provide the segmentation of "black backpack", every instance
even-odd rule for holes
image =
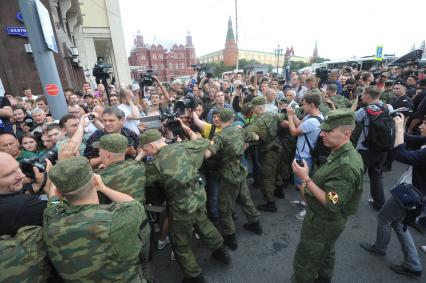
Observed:
[[[378,111],[376,111],[372,108],[367,106],[364,109],[366,113],[369,120],[368,126],[364,125],[364,119],[363,122],[363,132],[365,140],[364,139],[363,145],[368,149],[372,151],[379,152],[387,152],[393,149],[395,141],[395,124],[393,118],[390,114],[388,109],[384,106],[375,104],[381,109]],[[368,133],[366,136],[365,131],[366,126],[368,129]]]
[[[324,163],[326,162],[327,158],[330,154],[331,150],[324,145],[323,140],[321,136],[318,137],[318,140],[316,145],[315,148],[312,147],[306,134],[304,134],[305,140],[309,148],[311,156],[313,160],[313,164],[317,166],[319,166]],[[314,118],[317,119],[320,123],[320,125],[323,121],[323,119],[318,116],[312,116],[308,119]]]

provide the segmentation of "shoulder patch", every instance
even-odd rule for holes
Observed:
[[[339,197],[337,193],[333,191],[329,192],[328,192],[327,196],[330,201],[334,204],[337,204],[339,200]]]

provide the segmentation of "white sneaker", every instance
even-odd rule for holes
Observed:
[[[306,214],[306,210],[302,210],[300,213],[296,214],[296,218],[300,220],[304,220],[304,218]]]
[[[195,232],[195,237],[197,240],[201,240],[200,239],[199,235]]]
[[[297,207],[304,208],[306,207],[306,203],[303,201],[297,200],[293,200],[295,201],[290,201],[290,204]]]
[[[157,249],[160,250],[164,249],[169,243],[170,245],[170,241],[168,236],[163,240],[159,239],[158,242]]]
[[[173,249],[171,252],[171,261],[175,261],[176,259],[174,255]]]

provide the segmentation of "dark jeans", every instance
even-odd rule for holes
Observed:
[[[370,192],[371,196],[374,201],[378,206],[382,206],[385,202],[385,198],[382,179],[383,165],[386,159],[386,153],[382,152],[375,152],[367,150],[358,150],[363,159],[364,165],[364,172],[367,171],[370,179]]]

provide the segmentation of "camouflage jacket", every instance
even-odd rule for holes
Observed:
[[[218,160],[220,164],[219,169],[219,173],[227,182],[234,183],[238,183],[245,179],[247,173],[244,167],[239,163],[244,152],[244,144],[250,141],[254,141],[255,136],[254,133],[249,133],[241,128],[233,126],[227,126],[219,133],[214,137],[209,147],[210,151],[218,156]]]
[[[331,102],[332,100],[334,104],[336,108],[336,109],[345,108],[350,108],[352,105],[350,101],[346,97],[337,94],[331,97],[330,98]]]
[[[146,170],[147,186],[157,186],[163,188],[170,216],[180,219],[187,217],[205,205],[206,198],[205,191],[200,182],[198,171],[202,164],[205,153],[210,143],[208,139],[200,138],[197,140],[171,144],[160,149],[158,153],[154,156],[152,160],[146,163]]]
[[[145,203],[145,184],[146,180],[145,173],[145,167],[143,162],[140,162],[133,160],[116,161],[105,168],[99,171],[98,173],[102,178],[104,184],[110,188],[123,193],[127,194],[131,196],[136,200],[138,200],[143,206]],[[100,197],[100,203],[109,203],[105,196]]]
[[[385,103],[390,103],[391,99],[396,96],[395,95],[393,92],[393,90],[385,90],[381,93],[381,97],[380,99]]]
[[[50,269],[46,252],[43,246],[43,241],[42,226],[26,226],[19,229],[15,237],[0,239],[0,282],[46,282],[50,274]]]
[[[257,117],[251,124],[246,127],[247,132],[253,132],[259,135],[260,141],[260,149],[262,153],[269,150],[278,150],[281,146],[279,142],[278,135],[278,129],[280,122],[284,121],[284,116],[281,114],[276,114],[269,112],[265,112]]]
[[[347,216],[355,213],[357,209],[362,193],[363,179],[363,171],[364,167],[362,159],[360,155],[350,142],[341,147],[336,151],[329,155],[326,163],[322,164],[315,173],[312,179],[314,183],[326,193],[326,205],[324,206],[320,203],[317,200],[309,190],[305,189],[305,196],[309,209],[322,220],[346,219]]]
[[[59,275],[67,282],[140,282],[140,268],[139,255],[141,248],[141,241],[139,235],[143,209],[140,203],[136,200],[119,204],[102,205],[94,204],[74,206],[69,204],[65,201],[60,201],[56,198],[52,198],[49,203],[44,213],[43,237],[49,257]]]

